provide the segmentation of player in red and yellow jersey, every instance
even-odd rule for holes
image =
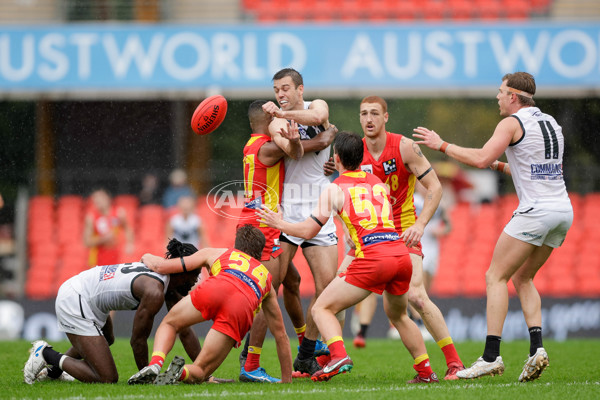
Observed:
[[[356,247],[356,258],[351,262],[346,271],[333,280],[316,300],[312,310],[313,317],[331,352],[331,360],[320,370],[312,374],[311,379],[315,381],[329,380],[332,376],[351,370],[354,365],[345,350],[341,328],[335,314],[361,301],[372,292],[384,295],[387,302],[386,313],[400,333],[404,344],[415,360],[414,368],[419,374],[409,383],[438,382],[437,376],[431,369],[424,342],[417,325],[407,316],[407,294],[412,272],[412,264],[407,250],[395,228],[387,188],[377,177],[358,169],[363,158],[363,146],[359,135],[342,131],[334,141],[334,163],[340,175],[321,195],[317,206],[307,220],[297,223],[290,223],[283,220],[281,213],[275,213],[265,207],[258,213],[267,224],[291,235],[308,239],[314,237],[333,212],[337,212],[345,224]]]
[[[445,375],[446,380],[457,380],[456,372],[465,368],[457,352],[442,314],[438,307],[431,301],[425,289],[423,275],[423,255],[420,242],[425,227],[436,211],[442,194],[442,187],[430,164],[413,140],[398,134],[387,132],[385,126],[389,118],[386,101],[378,96],[368,96],[363,99],[360,106],[360,120],[364,135],[364,157],[360,168],[377,176],[388,186],[392,202],[393,216],[397,231],[408,246],[413,266],[413,272],[408,297],[409,304],[422,318],[424,324],[444,354],[448,368]],[[417,179],[423,185],[426,191],[423,209],[417,219],[413,198]],[[344,260],[343,265],[347,265],[351,258]]]
[[[84,234],[84,244],[90,248],[88,264],[91,268],[97,265],[112,265],[122,263],[122,258],[120,252],[119,243],[121,232],[124,232],[126,243],[124,251],[127,255],[133,253],[133,231],[127,221],[125,210],[122,208],[117,208],[112,205],[110,195],[104,188],[100,188],[93,191],[90,196],[94,207],[85,217]]]
[[[265,241],[264,236],[260,230],[250,225],[244,225],[237,230],[234,249],[216,248],[204,248],[190,256],[169,260],[146,253],[142,258],[142,262],[153,271],[163,274],[185,271],[205,267],[209,269],[209,278],[203,281],[172,308],[162,321],[156,333],[152,359],[150,364],[132,377],[129,383],[143,383],[172,384],[180,380],[186,383],[203,383],[219,367],[234,346],[238,347],[242,339],[251,327],[254,316],[262,308],[270,330],[275,338],[282,374],[281,382],[291,382],[291,351],[282,316],[272,284],[272,276],[263,264],[257,259],[261,257]],[[182,359],[175,357],[165,374],[158,375],[166,355],[172,348],[178,332],[184,328],[209,320],[213,320],[213,324],[205,339],[203,349],[192,365],[183,365]]]

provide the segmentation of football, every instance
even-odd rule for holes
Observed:
[[[205,135],[214,131],[223,121],[227,112],[227,100],[221,95],[213,95],[202,101],[197,107],[193,114],[191,121],[191,126],[194,132],[199,135]]]

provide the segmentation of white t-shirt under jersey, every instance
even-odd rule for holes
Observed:
[[[536,107],[528,107],[521,109],[513,115],[520,123],[523,131],[523,136],[519,141],[509,146],[505,151],[515,187],[519,200],[519,206],[517,211],[522,212],[532,208],[556,211],[571,211],[572,207],[567,192],[563,177],[563,169],[564,139],[561,127],[552,116],[543,113]]]

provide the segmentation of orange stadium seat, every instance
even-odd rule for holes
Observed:
[[[530,17],[531,9],[530,3],[526,0],[502,0],[502,6],[504,9],[506,18],[512,20],[521,20],[526,19]]]
[[[419,3],[420,7],[420,11],[422,12],[423,19],[431,21],[438,21],[443,19],[446,17],[447,7],[446,2],[439,0],[425,0]]]
[[[478,0],[475,5],[476,11],[479,19],[486,20],[496,20],[500,18],[502,14],[502,6],[498,0]]]
[[[473,14],[474,8],[471,1],[463,0],[450,0],[448,3],[448,9],[450,17],[455,20],[469,20],[473,18]]]

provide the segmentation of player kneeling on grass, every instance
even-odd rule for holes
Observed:
[[[56,312],[59,330],[66,333],[72,347],[63,354],[56,351],[46,342],[42,340],[35,341],[29,358],[24,367],[24,381],[31,385],[37,380],[54,379],[71,381],[75,378],[83,382],[114,383],[118,381],[117,369],[109,347],[114,341],[112,321],[109,312],[113,310],[137,310],[134,316],[131,343],[137,367],[141,369],[148,364],[148,348],[147,341],[152,329],[154,318],[165,303],[169,309],[185,296],[196,282],[198,277],[198,271],[174,273],[170,275],[154,272],[141,262],[93,267],[71,278],[61,285],[56,300]],[[201,350],[197,335],[190,329],[180,331],[180,339],[189,357],[195,359]],[[198,250],[193,245],[183,244],[174,239],[167,246],[167,257],[177,258],[192,254]]]
[[[262,306],[268,326],[276,341],[277,351],[281,367],[281,382],[291,383],[291,351],[282,316],[271,282],[272,278],[265,266],[259,262],[265,243],[265,237],[259,229],[250,225],[244,225],[237,230],[234,249],[218,248],[205,248],[190,256],[174,260],[166,260],[150,254],[145,254],[141,259],[151,270],[161,273],[172,273],[176,271],[197,269],[203,267],[209,268],[210,276],[174,307],[170,310],[161,323],[156,333],[151,364],[134,375],[129,379],[128,384],[154,383],[159,385],[172,384],[181,381],[188,383],[202,383],[219,367],[234,346],[238,347],[242,339],[251,327],[254,316]],[[205,339],[203,350],[192,365],[184,365],[183,358],[175,357],[165,373],[159,374],[166,355],[172,348],[177,334],[188,327],[209,320],[213,320],[213,324]]]
[[[299,223],[289,223],[284,221],[281,214],[264,208],[257,213],[266,224],[288,234],[308,239],[316,235],[333,211],[337,212],[347,227],[356,248],[356,257],[349,266],[346,272],[339,275],[328,285],[317,299],[312,309],[312,315],[331,352],[331,361],[310,376],[313,381],[325,381],[338,374],[350,371],[354,365],[344,347],[341,328],[336,317],[337,313],[363,300],[372,292],[385,295],[385,310],[390,320],[398,330],[403,342],[415,361],[414,367],[418,374],[410,383],[427,383],[438,382],[437,376],[431,369],[424,342],[418,327],[407,315],[407,293],[412,273],[412,263],[406,246],[402,245],[401,236],[396,232],[387,187],[375,176],[358,169],[363,157],[363,143],[360,137],[354,133],[342,132],[334,139],[334,162],[340,175],[320,196],[319,202],[309,218]]]

